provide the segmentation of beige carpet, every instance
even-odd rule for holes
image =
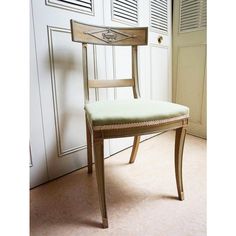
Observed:
[[[91,175],[87,175],[87,169],[85,168],[65,176],[49,183],[36,188],[30,191],[30,199],[31,236],[58,236],[97,235],[107,235],[124,236],[128,235],[141,236],[149,235],[162,236],[202,236],[206,235],[206,141],[187,134],[184,153],[184,177],[185,199],[183,202],[176,200],[177,194],[174,171],[173,153],[174,151],[174,132],[168,132],[141,143],[137,158],[135,164],[127,164],[128,162],[131,149],[126,150],[113,156],[105,161],[107,201],[109,224],[109,229],[101,229],[101,219],[98,201],[95,172]]]

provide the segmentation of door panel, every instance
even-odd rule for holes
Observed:
[[[121,79],[128,78],[132,78],[132,70],[131,51],[131,47],[113,47],[113,71],[114,79]],[[117,99],[129,99],[133,96],[133,92],[131,87],[127,88],[116,88],[114,91],[114,98]]]
[[[202,137],[206,137],[206,82],[206,0],[196,0],[194,4],[180,0],[174,1],[174,9],[173,16],[174,14],[173,35],[173,97],[175,102],[188,106],[190,109],[190,122],[187,131],[191,134]]]
[[[170,101],[169,90],[169,86],[168,69],[169,71],[168,64],[168,47],[160,47],[154,44],[150,46],[151,66],[151,98],[154,100]]]
[[[178,74],[176,98],[178,102],[186,104],[190,109],[190,113],[191,121],[195,123],[201,123],[202,103],[203,95],[204,91],[205,67],[206,62],[205,61],[205,45],[197,45],[194,46],[179,47],[178,58]],[[193,99],[188,99],[192,97]]]
[[[71,38],[70,31],[57,28],[49,27],[49,41],[50,59],[52,78],[53,104],[53,110],[55,121],[58,156],[64,156],[68,154],[86,148],[85,128],[84,124],[85,122],[85,118],[83,114],[83,108],[78,109],[78,104],[83,104],[84,100],[82,96],[78,96],[78,90],[83,88],[83,81],[77,77],[82,78],[82,70],[81,63],[77,63],[81,60],[82,49],[76,44],[71,43]]]

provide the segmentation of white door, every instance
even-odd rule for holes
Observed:
[[[178,103],[186,105],[190,108],[190,123],[187,131],[195,136],[206,137],[206,0],[197,0],[193,1],[189,0],[176,0],[174,3],[174,10],[173,14],[174,18],[173,31],[173,94],[174,100]]]
[[[103,6],[100,1],[86,0],[66,0],[32,0],[32,11],[34,23],[37,63],[38,76],[40,92],[45,149],[45,154],[47,162],[48,178],[52,179],[79,168],[83,166],[87,165],[86,152],[85,118],[83,107],[84,102],[83,90],[81,44],[75,43],[71,41],[70,25],[70,18],[81,22],[95,24],[103,24]],[[89,68],[90,78],[94,78],[95,61],[93,55],[93,48],[91,45],[89,55]]]

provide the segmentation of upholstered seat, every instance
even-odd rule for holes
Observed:
[[[173,103],[161,101],[148,100],[140,99],[132,99],[130,100],[122,100],[106,101],[102,101],[86,104],[85,107],[88,117],[93,126],[101,125],[120,124],[140,122],[144,122],[158,120],[168,119],[177,117],[182,116],[188,116],[190,110],[185,106]]]

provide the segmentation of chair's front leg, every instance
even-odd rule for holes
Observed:
[[[183,151],[184,145],[186,132],[186,128],[185,127],[181,127],[181,128],[176,129],[175,144],[175,171],[177,187],[179,200],[184,200],[183,179],[182,176],[182,169]]]
[[[94,139],[94,152],[95,164],[97,181],[98,189],[99,200],[101,213],[102,217],[103,225],[104,228],[108,228],[108,222],[106,206],[105,191],[104,171],[104,144],[103,139]]]

